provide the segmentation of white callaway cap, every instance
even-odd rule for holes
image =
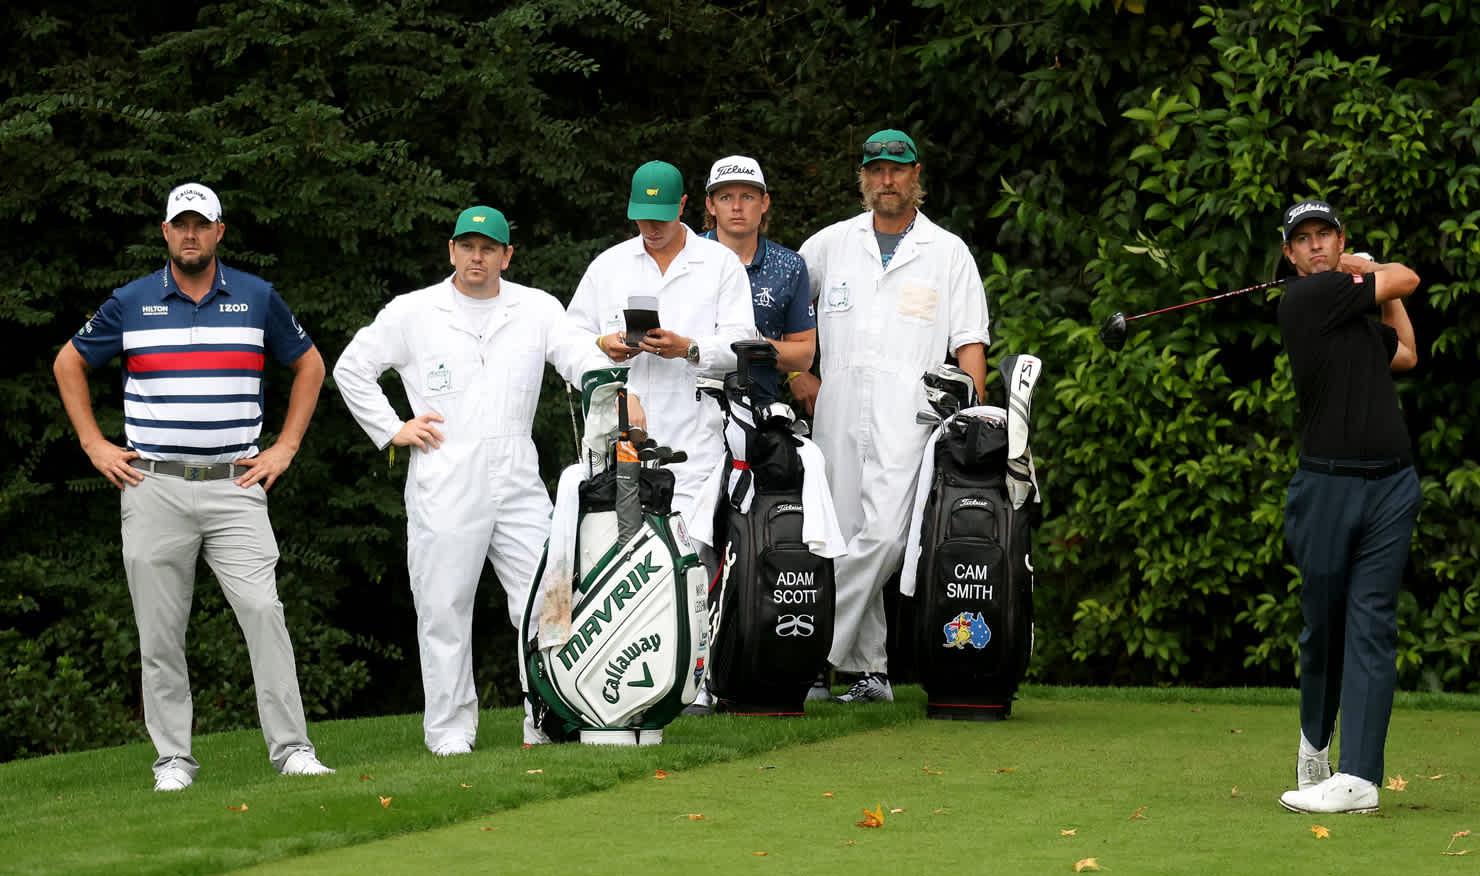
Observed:
[[[719,159],[713,164],[706,185],[706,193],[722,185],[733,183],[744,183],[757,187],[763,192],[767,191],[765,180],[759,164],[755,159],[746,156],[734,155]]]
[[[201,184],[192,182],[179,186],[172,190],[168,197],[165,218],[166,223],[171,221],[183,212],[192,211],[200,214],[212,223],[218,221],[221,214],[221,205],[216,193],[211,189]]]

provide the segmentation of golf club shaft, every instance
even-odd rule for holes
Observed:
[[[1125,317],[1126,322],[1198,305],[1233,296],[1269,289],[1284,284],[1285,279],[1279,279],[1195,300],[1181,303],[1145,313]]]

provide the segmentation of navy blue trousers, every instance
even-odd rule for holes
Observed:
[[[1322,749],[1331,742],[1339,710],[1342,723],[1338,770],[1381,784],[1384,766],[1383,754],[1396,682],[1397,600],[1422,497],[1418,478],[1412,466],[1379,479],[1298,470],[1290,482],[1285,505],[1285,534],[1302,576],[1301,600],[1305,626],[1300,638],[1300,718],[1303,735],[1312,745]]]

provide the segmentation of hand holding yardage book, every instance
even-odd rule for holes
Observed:
[[[648,331],[659,328],[658,299],[654,296],[633,295],[629,297],[628,306],[624,310],[626,325],[624,340],[628,347],[637,347]]]

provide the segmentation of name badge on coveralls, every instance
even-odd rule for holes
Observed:
[[[442,362],[436,368],[428,372],[426,380],[426,391],[430,393],[446,392],[452,388],[452,376],[450,371]]]
[[[838,311],[849,310],[852,306],[851,293],[846,280],[842,281],[828,288],[824,299],[825,311]]]

